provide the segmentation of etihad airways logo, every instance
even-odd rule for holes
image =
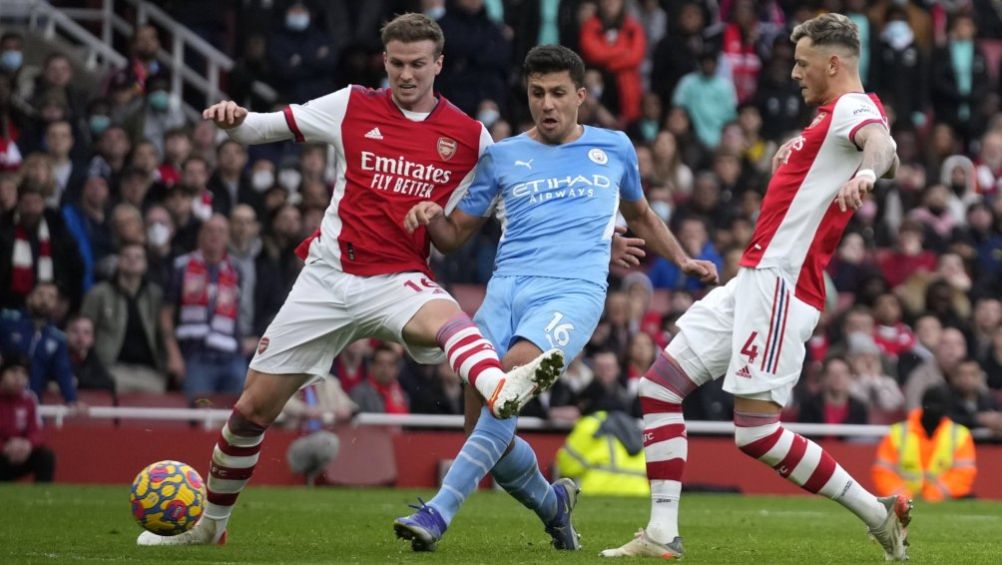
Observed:
[[[593,197],[596,189],[612,188],[612,183],[610,178],[604,175],[596,174],[592,175],[581,175],[538,179],[516,184],[512,189],[512,196],[516,198],[528,197],[531,204],[556,198],[577,197]]]

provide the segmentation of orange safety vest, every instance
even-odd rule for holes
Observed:
[[[944,417],[930,439],[921,425],[921,409],[915,409],[909,415],[908,420],[894,424],[878,448],[877,459],[871,471],[877,492],[880,496],[901,493],[912,497],[919,494],[927,501],[939,501],[966,496],[971,492],[976,473],[975,452],[972,438],[968,428]]]

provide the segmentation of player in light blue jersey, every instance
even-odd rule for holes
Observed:
[[[649,206],[642,191],[634,147],[623,133],[576,124],[578,108],[585,98],[583,61],[567,48],[551,45],[533,48],[526,57],[523,72],[535,127],[530,131],[487,148],[479,161],[474,181],[456,209],[447,215],[435,202],[421,202],[411,210],[404,223],[410,231],[425,224],[435,246],[448,253],[466,242],[493,212],[501,219],[503,228],[494,271],[475,322],[495,348],[504,366],[521,366],[548,348],[560,348],[568,361],[577,356],[589,340],[601,316],[605,300],[610,252],[618,213],[622,213],[631,229],[654,251],[679,265],[683,271],[708,283],[717,281],[714,264],[689,258],[665,225]],[[465,499],[489,471],[497,483],[540,517],[558,549],[577,549],[581,546],[570,519],[578,490],[572,481],[563,478],[550,485],[540,473],[534,452],[526,441],[515,436],[515,418],[501,420],[482,410],[479,399],[467,395],[467,424],[477,423],[446,476],[439,493],[410,516],[395,520],[396,535],[411,541],[413,550],[432,550]]]

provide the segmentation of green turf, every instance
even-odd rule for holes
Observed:
[[[140,528],[130,518],[127,487],[37,486],[22,484],[0,486],[0,563],[126,562],[131,563],[200,562],[267,563],[602,563],[597,551],[624,543],[647,519],[647,499],[582,497],[574,518],[585,548],[577,553],[555,552],[534,515],[503,494],[483,492],[472,497],[434,554],[413,554],[405,543],[393,538],[391,520],[408,511],[406,505],[425,491],[274,488],[252,488],[242,495],[231,523],[229,543],[224,547],[141,548],[133,545]],[[865,537],[864,528],[847,512],[833,502],[807,497],[746,497],[734,495],[685,495],[681,516],[688,563],[753,563],[760,564],[881,563],[882,551]],[[959,502],[936,505],[917,503],[911,533],[913,563],[1002,563],[1002,503]]]

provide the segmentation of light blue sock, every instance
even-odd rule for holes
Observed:
[[[517,500],[537,514],[544,524],[548,524],[557,514],[557,497],[552,487],[540,472],[534,451],[526,441],[516,435],[513,449],[496,464],[491,473],[496,482]]]
[[[496,419],[485,406],[482,410],[477,424],[448,471],[439,492],[427,503],[436,509],[448,525],[464,501],[477,487],[480,482],[498,462],[508,445],[514,437],[516,425],[516,418]]]

